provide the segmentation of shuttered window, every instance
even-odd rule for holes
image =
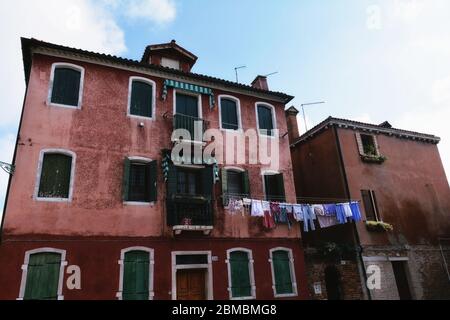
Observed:
[[[259,129],[261,134],[272,136],[274,127],[272,110],[270,107],[263,105],[258,105],[257,107],[258,119]]]
[[[224,206],[227,206],[230,198],[234,197],[238,198],[242,198],[249,197],[250,193],[250,187],[249,182],[248,171],[237,171],[230,169],[222,169],[222,192],[223,202]]]
[[[222,98],[220,107],[221,109],[221,124],[223,129],[235,130],[239,130],[238,111],[237,102],[235,101],[230,99]]]
[[[153,107],[153,88],[151,84],[141,81],[137,80],[133,80],[131,88],[130,109],[130,114],[133,115],[147,117],[151,118],[153,114],[152,105]]]
[[[41,173],[39,185],[38,197],[43,198],[61,198],[65,199],[69,198],[70,184],[72,164],[72,157],[67,155],[61,154],[46,153],[43,157],[42,162]]]
[[[375,193],[373,190],[361,190],[362,198],[364,206],[366,218],[367,221],[378,221],[380,218],[378,213],[378,209],[377,204]]]
[[[80,87],[81,75],[81,71],[66,67],[56,67],[54,70],[53,87],[52,85],[51,103],[77,107],[79,103]]]
[[[124,164],[123,191],[123,200],[131,202],[153,202],[157,200],[157,187],[156,183],[157,177],[157,161],[146,162],[132,161],[126,158]]]
[[[273,175],[265,175],[264,177],[265,189],[266,200],[270,201],[281,202],[286,202],[283,174],[275,174]]]
[[[125,253],[124,262],[123,285],[122,300],[149,300],[149,271],[150,257],[149,252],[143,251],[130,251]]]
[[[197,118],[199,117],[198,108],[198,97],[196,96],[188,95],[177,93],[176,96],[176,113],[182,115],[188,116],[190,117]]]
[[[289,252],[285,250],[278,250],[272,252],[272,260],[274,276],[275,284],[275,292],[277,295],[286,294],[293,294],[294,292],[293,283],[291,275],[292,274],[290,257],[289,256]]]
[[[242,251],[234,251],[230,253],[229,260],[231,280],[231,294],[232,298],[252,297],[252,285],[250,275],[250,261],[248,252]]]
[[[27,274],[24,298],[26,300],[58,300],[58,288],[61,263],[61,255],[57,253],[45,253],[36,253],[30,255],[27,270]]]

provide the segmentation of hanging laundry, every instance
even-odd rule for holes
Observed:
[[[286,204],[280,204],[280,223],[282,223],[287,224],[289,229],[291,228],[291,221],[289,219],[288,215],[287,208]]]
[[[233,215],[237,214],[241,214],[243,210],[243,201],[235,198],[231,198],[230,197],[229,202],[227,207],[229,214]]]
[[[301,222],[299,221],[304,221],[303,214],[303,210],[302,205],[296,204],[298,205],[293,205],[294,217],[296,221]]]
[[[280,221],[280,217],[281,213],[280,205],[279,203],[271,202],[270,205],[272,215],[275,222],[278,223]]]
[[[323,205],[312,205],[312,207],[313,211],[317,218],[318,215],[319,216],[325,216],[325,210]]]
[[[350,203],[344,203],[342,204],[343,206],[346,218],[352,218],[353,216],[352,211],[350,205]]]
[[[245,198],[241,201],[243,201],[244,210],[242,214],[244,217],[244,213],[248,214],[249,216],[251,213],[251,208],[252,200],[247,198]]]
[[[308,233],[311,228],[311,231],[315,231],[315,228],[314,221],[316,218],[316,217],[312,208],[312,206],[308,205],[302,205],[303,214],[304,220],[304,231]]]
[[[361,215],[359,204],[359,202],[351,202],[350,205],[352,213],[352,217],[355,222],[358,222],[362,220]]]
[[[336,205],[334,204],[327,204],[323,205],[325,212],[326,215],[329,216],[334,216],[335,218],[336,214]]]
[[[264,217],[264,211],[262,206],[262,202],[259,200],[252,200],[251,211],[251,216],[256,217]]]
[[[336,204],[336,217],[338,221],[339,224],[342,224],[347,223],[347,219],[345,209],[343,204]]]

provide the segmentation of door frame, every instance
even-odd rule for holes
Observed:
[[[172,300],[177,300],[177,270],[196,269],[206,269],[205,284],[206,294],[207,300],[213,300],[213,283],[212,260],[212,251],[172,251],[172,269],[171,267],[172,275],[172,289],[171,294]],[[180,255],[206,255],[208,263],[206,264],[180,265],[176,265],[176,257]]]

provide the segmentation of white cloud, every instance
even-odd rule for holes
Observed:
[[[170,22],[174,20],[176,15],[176,8],[175,4],[173,0],[135,0],[131,1],[126,1],[127,5],[126,11],[126,15],[131,18],[141,18],[152,21],[158,23],[166,23]]]

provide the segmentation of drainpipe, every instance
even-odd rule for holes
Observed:
[[[372,300],[371,294],[367,287],[367,275],[362,254],[363,248],[360,243],[359,235],[356,227],[356,223],[352,221],[352,232],[353,240],[355,244],[358,258],[358,264],[357,262],[359,273],[361,280],[362,288],[364,297],[368,299],[368,300]],[[335,136],[337,149],[338,149],[338,153],[340,162],[341,169],[344,181],[346,196],[350,202],[351,199],[346,172],[344,164],[341,146],[337,130],[335,126],[333,126],[333,132]]]

